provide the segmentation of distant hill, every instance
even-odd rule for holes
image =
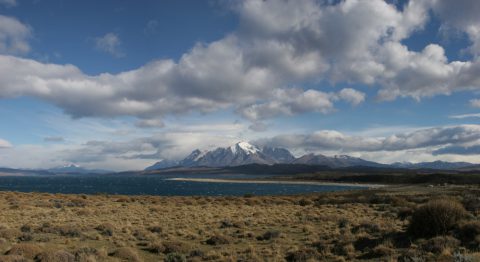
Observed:
[[[428,169],[449,170],[454,170],[466,168],[475,166],[474,165],[474,164],[466,162],[452,162],[438,161],[435,161],[431,162],[422,162],[418,163],[402,162],[398,162],[391,164],[393,165],[390,166],[399,168],[418,169]]]
[[[72,173],[79,174],[102,174],[113,173],[113,171],[98,169],[87,169],[74,164],[70,164],[68,165],[52,168],[45,171],[47,171],[51,173],[58,174],[74,174]]]

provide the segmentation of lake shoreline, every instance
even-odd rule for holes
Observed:
[[[386,187],[388,185],[376,184],[349,183],[324,182],[322,181],[302,181],[280,180],[265,180],[243,179],[228,179],[206,178],[183,178],[177,177],[179,178],[169,178],[165,180],[176,181],[194,182],[205,183],[241,183],[264,184],[280,184],[303,185],[308,185],[331,186],[335,186],[356,187],[379,188]]]

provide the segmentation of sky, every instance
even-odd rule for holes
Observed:
[[[211,149],[245,140],[255,144],[288,148],[297,156],[313,152],[327,155],[344,154],[382,163],[434,161],[434,160],[480,162],[480,0],[443,1],[439,0],[222,0],[189,1],[185,0],[142,1],[112,0],[95,1],[51,0],[0,0],[0,166],[18,168],[46,168],[74,164],[89,168],[120,170],[142,169],[162,159],[180,160],[195,149]]]

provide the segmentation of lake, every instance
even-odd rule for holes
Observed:
[[[0,191],[39,192],[74,194],[100,194],[147,195],[170,196],[192,196],[196,195],[211,196],[242,196],[247,194],[258,195],[286,195],[319,192],[338,191],[360,189],[367,188],[361,186],[355,187],[349,186],[327,185],[297,184],[240,183],[233,183],[225,182],[219,183],[183,181],[174,181],[168,179],[175,178],[220,178],[224,179],[241,178],[260,178],[252,175],[245,176],[241,175],[177,175],[161,175],[149,176],[127,175],[118,176],[112,175],[78,176],[12,176],[0,177]]]

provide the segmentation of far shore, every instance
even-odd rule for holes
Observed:
[[[387,185],[377,184],[350,183],[323,182],[319,181],[300,181],[278,180],[264,180],[242,179],[225,179],[203,178],[170,178],[166,180],[179,181],[193,182],[216,183],[244,183],[267,184],[284,184],[309,185],[332,186],[337,186],[356,187],[379,188],[384,187]]]

